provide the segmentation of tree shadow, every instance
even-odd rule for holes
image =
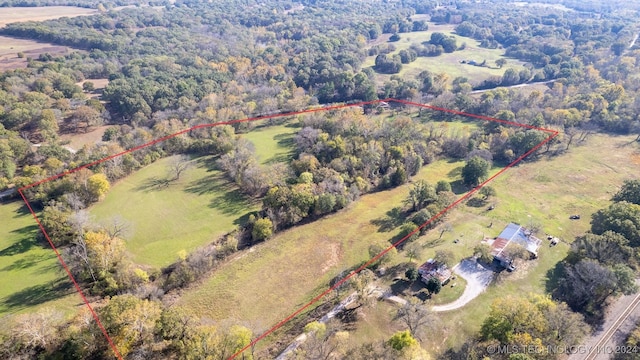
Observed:
[[[73,288],[72,284],[68,280],[67,278],[62,278],[45,284],[35,285],[16,292],[4,298],[2,302],[3,305],[10,308],[25,308],[61,298],[71,293]]]
[[[545,289],[548,294],[554,294],[557,288],[559,283],[559,279],[564,276],[564,266],[562,261],[557,263],[554,267],[548,270],[545,277]]]
[[[195,159],[194,162],[196,163],[196,167],[205,168],[208,172],[219,171],[220,169],[217,164],[217,162],[219,158],[219,156],[203,156]]]
[[[481,198],[477,197],[472,197],[474,198],[469,199],[466,204],[467,206],[474,207],[478,208],[483,207],[488,203],[486,199]]]
[[[371,220],[371,223],[379,227],[377,232],[386,232],[390,231],[404,223],[406,219],[406,215],[403,211],[401,207],[395,207],[390,210],[386,212],[386,215],[380,218]]]
[[[38,254],[40,255],[33,254],[29,254],[24,257],[1,269],[0,271],[9,271],[25,269],[32,267],[49,258],[49,256],[45,254]]]
[[[31,212],[28,207],[24,204],[22,200],[19,201],[23,203],[19,208],[15,210],[15,213],[14,218],[18,218],[27,215],[31,215]]]
[[[23,235],[23,236],[20,240],[5,248],[0,251],[0,256],[11,256],[27,252],[32,248],[36,246],[43,246],[38,242],[36,234],[40,228],[35,224],[11,231],[11,233],[17,233]]]
[[[226,215],[231,215],[241,213],[244,211],[246,211],[253,205],[251,200],[244,195],[239,189],[237,189],[230,191],[226,191],[220,195],[212,199],[209,206],[216,209],[220,211]]]
[[[147,179],[138,186],[134,188],[134,191],[150,192],[165,189],[171,184],[170,180],[166,178],[161,178],[155,176]]]
[[[193,181],[185,187],[184,191],[195,194],[200,195],[213,194],[215,193],[228,192],[233,190],[233,185],[226,179],[222,173],[217,173],[209,176],[205,178],[201,178]]]
[[[461,179],[459,179],[452,182],[450,182],[452,191],[454,194],[459,195],[467,192],[469,189],[463,182]]]
[[[444,243],[445,241],[445,239],[441,238],[437,238],[426,242],[423,246],[423,248],[433,248],[438,246]]]

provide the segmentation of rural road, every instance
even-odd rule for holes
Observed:
[[[629,333],[635,329],[635,325],[640,319],[640,293],[630,295],[622,296],[615,301],[609,308],[605,316],[604,324],[596,332],[580,345],[576,345],[576,353],[568,357],[567,360],[600,360],[611,359],[616,351],[615,346],[620,345],[626,338]],[[637,279],[636,283],[640,284]]]
[[[636,33],[635,37],[634,38],[630,44],[628,48],[629,49],[631,49],[635,44],[638,39],[638,38],[640,35],[640,33]]]
[[[553,79],[555,80],[550,80],[538,82],[534,82],[518,84],[514,85],[506,86],[499,86],[494,88],[481,90],[474,90],[469,93],[472,94],[478,94],[503,88],[518,88],[530,86],[535,85],[546,84],[555,82],[557,80]]]
[[[454,310],[462,307],[479,295],[484,291],[494,278],[494,272],[481,266],[475,259],[464,259],[452,269],[454,273],[468,281],[466,287],[462,295],[456,300],[448,304],[433,306],[431,311],[440,312]]]

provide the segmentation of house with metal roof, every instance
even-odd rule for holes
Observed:
[[[542,241],[533,235],[531,231],[517,224],[509,223],[504,229],[496,238],[485,239],[485,242],[491,246],[492,250],[491,252],[495,260],[499,261],[502,266],[509,269],[513,269],[512,262],[514,260],[509,257],[509,247],[520,246],[529,252],[532,258],[536,258],[538,254],[538,250],[542,242]]]

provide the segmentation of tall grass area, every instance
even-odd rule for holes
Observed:
[[[115,216],[122,217],[129,225],[129,233],[126,242],[127,250],[134,262],[155,267],[167,266],[178,258],[177,253],[183,250],[188,252],[215,239],[246,220],[250,212],[259,209],[259,203],[243,195],[236,186],[225,178],[223,173],[215,168],[215,159],[211,157],[198,158],[191,161],[193,166],[184,172],[180,178],[165,187],[157,185],[157,180],[172,176],[168,172],[168,167],[173,158],[169,157],[160,160],[140,170],[115,184],[104,200],[92,207],[90,211],[96,222],[107,222]]]
[[[80,300],[71,285],[67,275],[63,272],[53,251],[48,244],[39,243],[37,239],[39,231],[35,221],[21,201],[0,204],[0,318],[8,314],[26,312],[42,306],[53,307],[64,313],[71,313],[73,308]]]
[[[391,209],[400,205],[410,189],[406,186],[363,196],[344,210],[308,224],[298,226],[277,235],[265,243],[258,245],[221,266],[214,274],[201,285],[186,291],[178,304],[193,311],[199,316],[219,320],[229,319],[240,322],[249,322],[265,330],[326,289],[330,280],[341,272],[369,258],[368,247],[374,243],[390,245],[389,241],[399,230],[379,232],[379,226],[372,223],[373,220],[381,218]],[[461,166],[462,162],[438,161],[423,168],[414,180],[423,179],[433,183],[446,178],[452,169]]]
[[[401,40],[392,43],[397,49],[388,55],[398,54],[400,50],[409,49],[411,45],[418,45],[429,41],[432,33],[439,32],[456,37],[458,47],[465,43],[465,49],[443,54],[436,57],[418,57],[415,61],[408,64],[403,64],[402,69],[398,75],[404,78],[414,78],[421,72],[425,70],[435,74],[444,73],[448,75],[450,81],[458,77],[467,77],[471,83],[478,83],[492,76],[502,76],[507,68],[513,68],[518,71],[522,69],[524,63],[516,59],[504,57],[504,49],[493,49],[481,48],[478,41],[471,38],[463,37],[454,34],[454,25],[436,25],[429,23],[429,31],[420,31],[400,34]],[[377,83],[381,84],[389,80],[392,75],[384,74],[376,74]],[[367,57],[362,67],[374,67],[376,55]],[[473,60],[480,63],[486,60],[487,67],[475,66],[461,63],[462,60],[468,61]],[[505,58],[508,62],[504,67],[498,68],[494,61],[501,58]],[[372,45],[380,43],[376,40]],[[383,39],[389,38],[385,36]]]

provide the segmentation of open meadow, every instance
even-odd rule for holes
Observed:
[[[232,230],[237,225],[246,220],[249,213],[259,209],[259,204],[241,193],[235,184],[228,181],[222,172],[215,168],[215,157],[202,157],[191,160],[192,167],[186,170],[179,179],[165,186],[160,181],[171,176],[168,168],[173,156],[158,161],[117,182],[103,201],[93,206],[90,211],[96,222],[104,223],[117,216],[123,219],[129,229],[125,239],[128,252],[133,262],[158,268],[175,262],[181,249],[190,252],[196,248],[214,240],[219,236]]]
[[[398,34],[402,37],[396,42],[388,42],[397,48],[390,55],[396,54],[403,50],[409,49],[413,44],[418,45],[429,41],[432,33],[439,32],[455,37],[459,48],[464,43],[466,48],[449,53],[445,53],[435,57],[419,57],[413,62],[402,65],[402,69],[398,75],[405,79],[415,78],[420,72],[427,70],[434,74],[446,73],[450,82],[457,77],[467,77],[470,83],[477,84],[493,76],[502,76],[507,68],[513,68],[518,71],[524,68],[521,61],[505,57],[503,49],[489,49],[480,47],[479,42],[471,38],[463,37],[455,34],[453,25],[438,25],[429,23],[429,30]],[[376,78],[379,85],[389,80],[392,75],[376,73]],[[385,34],[368,45],[373,46],[388,41],[390,34]],[[362,67],[374,67],[376,55],[367,57]],[[486,60],[487,67],[475,66],[461,63],[462,60],[467,61],[473,60],[480,63]],[[507,64],[501,68],[496,67],[495,61],[503,58],[507,60]]]
[[[2,226],[0,226],[0,318],[6,315],[28,311],[41,307],[51,307],[65,313],[71,313],[74,306],[81,302],[80,298],[72,287],[67,275],[62,269],[55,254],[48,244],[38,241],[38,235],[40,231],[33,218],[24,205],[23,201],[0,202],[0,217]]]

